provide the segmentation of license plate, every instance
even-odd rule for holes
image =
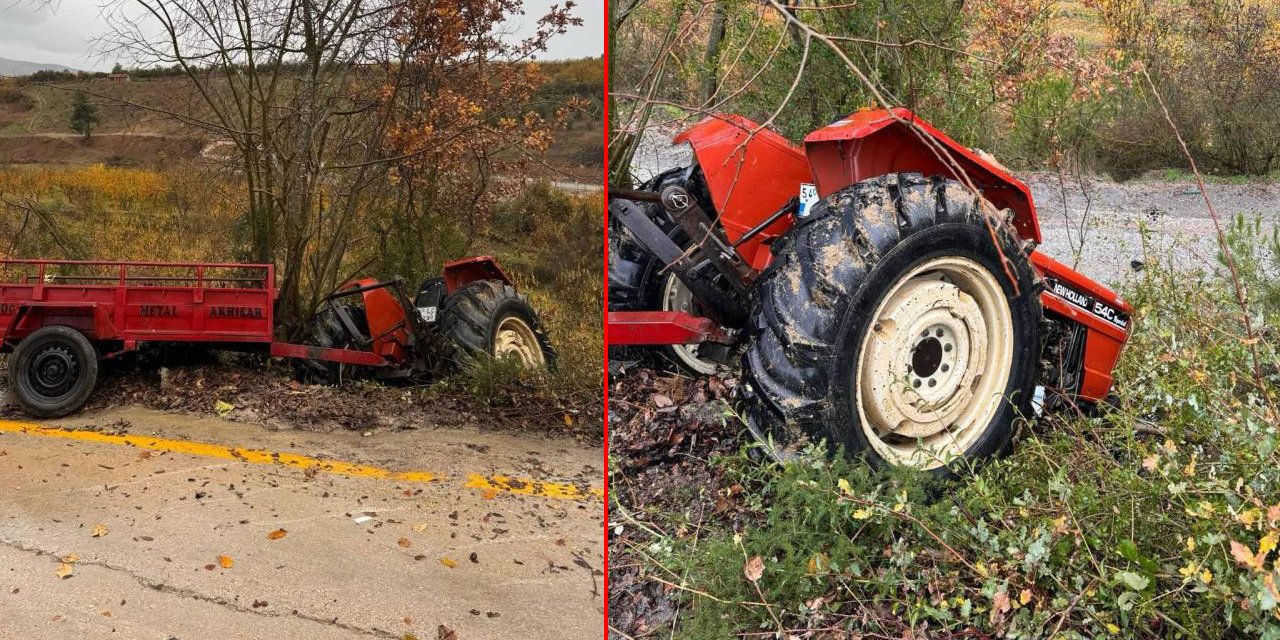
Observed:
[[[425,323],[432,323],[436,322],[437,314],[437,307],[431,306],[433,307],[424,307],[418,309],[420,316]]]
[[[804,183],[800,185],[799,196],[799,206],[796,215],[799,218],[805,218],[809,213],[812,206],[817,203],[819,199],[815,184]]]

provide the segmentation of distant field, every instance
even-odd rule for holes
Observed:
[[[130,82],[115,82],[104,78],[82,79],[47,85],[20,79],[0,79],[0,164],[105,164],[121,166],[155,167],[174,160],[199,158],[201,150],[216,140],[216,136],[161,113],[132,105],[145,105],[163,111],[203,115],[200,98],[184,76],[165,76],[152,78],[135,77]],[[545,157],[548,166],[534,170],[540,178],[598,183],[603,163],[603,125],[601,118],[603,94],[603,60],[584,60],[542,63],[547,82],[530,107],[548,115],[573,96],[588,101],[594,113],[579,115],[566,130],[560,130]],[[100,121],[89,144],[78,138],[68,126],[74,92],[85,91],[97,106]]]

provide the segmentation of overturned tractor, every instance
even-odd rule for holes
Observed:
[[[553,366],[555,355],[538,315],[492,257],[476,257],[445,264],[442,277],[426,280],[411,300],[402,280],[352,280],[327,297],[310,323],[307,345],[275,341],[274,307],[277,296],[273,265],[3,260],[0,265],[0,352],[8,353],[8,383],[21,409],[40,418],[62,417],[78,410],[88,399],[97,382],[100,362],[151,345],[195,345],[297,359],[304,377],[327,384],[348,377],[411,380],[427,379],[465,362],[485,358],[509,358],[528,368]]]
[[[1090,406],[1105,399],[1112,383],[1112,370],[1129,333],[1129,305],[1101,285],[1034,249],[1042,238],[1030,190],[992,160],[958,144],[906,109],[860,111],[808,135],[802,148],[740,116],[709,117],[674,139],[692,146],[694,163],[660,174],[636,190],[610,188],[609,325],[611,346],[647,347],[693,372],[710,373],[737,360],[742,365],[748,426],[779,459],[819,440],[882,465],[906,465],[947,475],[961,459],[978,459],[1008,451],[1018,418],[1033,415],[1033,400],[1042,395],[1045,406]]]

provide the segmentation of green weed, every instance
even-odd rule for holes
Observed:
[[[1150,259],[1144,278],[1124,292],[1135,308],[1135,331],[1116,374],[1119,407],[1102,417],[1055,415],[1041,418],[1012,453],[942,487],[914,474],[876,475],[862,463],[812,452],[803,462],[780,466],[755,461],[744,453],[708,462],[725,473],[722,485],[745,487],[738,530],[723,523],[680,528],[686,514],[647,514],[654,540],[645,558],[647,572],[674,584],[671,593],[682,603],[676,637],[703,639],[739,637],[868,637],[1169,638],[1280,637],[1277,546],[1280,541],[1280,464],[1275,403],[1280,400],[1280,369],[1274,334],[1280,304],[1267,274],[1276,274],[1275,237],[1240,219],[1229,236],[1251,301],[1255,340],[1247,339],[1230,285],[1221,275],[1175,271],[1167,260]]]

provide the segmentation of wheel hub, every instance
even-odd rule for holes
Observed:
[[[520,362],[525,368],[533,368],[545,366],[545,358],[539,341],[529,325],[516,316],[508,316],[501,321],[495,333],[493,353],[496,359],[513,358]]]
[[[669,274],[664,280],[661,295],[660,305],[662,311],[676,311],[693,315],[701,315],[701,311],[696,302],[692,291],[673,274]],[[715,362],[701,358],[699,351],[699,345],[671,345],[670,349],[681,362],[695,372],[700,374],[709,375],[716,373],[718,367]]]
[[[912,270],[895,284],[877,310],[869,336],[864,340],[859,361],[857,388],[862,427],[873,447],[890,461],[928,467],[943,463],[938,457],[963,453],[988,424],[1008,379],[1011,354],[1012,323],[1006,300],[996,279],[978,264],[963,257],[936,258]]]
[[[75,384],[79,367],[75,356],[67,349],[60,346],[52,345],[36,353],[32,359],[28,369],[28,378],[35,391],[45,397],[57,397],[66,393]]]

